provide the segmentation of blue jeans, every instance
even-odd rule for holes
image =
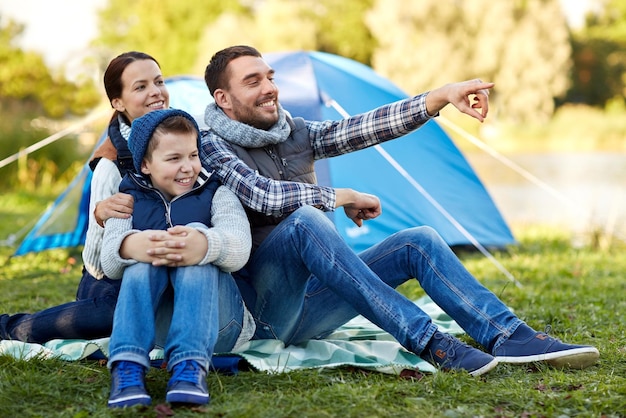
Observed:
[[[83,268],[83,275],[76,296],[76,300],[31,314],[23,313],[0,316],[0,339],[13,340],[41,344],[53,339],[93,339],[109,336],[111,331],[114,311],[121,282],[105,278],[98,281]]]
[[[114,317],[113,328],[109,346],[109,364],[121,360],[134,361],[148,368],[150,364],[148,356],[160,334],[164,339],[165,358],[170,369],[179,362],[186,360],[195,360],[208,370],[210,359],[216,347],[220,326],[219,319],[227,317],[238,318],[240,324],[243,317],[243,310],[237,289],[231,275],[220,270],[213,265],[178,267],[155,267],[147,263],[137,263],[125,269],[120,292]],[[229,336],[222,339],[220,349],[226,351],[233,347],[241,329],[235,326]],[[235,292],[219,293],[229,286]],[[219,306],[221,297],[226,302]]]
[[[382,242],[357,255],[345,243],[330,220],[319,210],[308,206],[300,208],[279,224],[260,245],[245,268],[238,273],[238,282],[244,298],[257,322],[256,339],[279,339],[290,345],[312,338],[323,338],[358,314],[362,315],[393,336],[407,349],[417,354],[421,353],[436,330],[429,316],[410,300],[394,289],[401,284],[415,278],[429,296],[475,340],[489,350],[503,342],[522,322],[498,298],[471,275],[441,237],[430,227],[416,227],[393,234]]]

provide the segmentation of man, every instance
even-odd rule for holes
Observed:
[[[471,275],[437,233],[429,227],[413,228],[396,233],[358,256],[347,246],[323,212],[343,207],[346,215],[358,225],[381,214],[380,201],[374,196],[349,189],[334,189],[315,185],[314,161],[358,150],[399,137],[418,128],[448,104],[482,122],[488,113],[488,91],[494,84],[475,80],[451,84],[344,120],[319,122],[293,118],[283,110],[278,101],[278,89],[273,80],[274,72],[256,49],[246,46],[234,46],[215,53],[206,69],[205,81],[216,102],[206,107],[205,120],[209,130],[203,135],[204,162],[239,197],[247,211],[253,230],[253,253],[245,268],[238,273],[242,293],[257,322],[256,338],[275,338],[291,344],[314,338],[322,338],[355,316],[361,314],[396,338],[404,347],[443,370],[464,370],[475,376],[485,373],[501,362],[522,363],[542,360],[556,367],[584,368],[595,363],[600,355],[595,347],[566,344],[532,329],[510,311],[498,298]],[[483,352],[439,331],[426,313],[393,288],[415,277],[427,294],[489,353]]]

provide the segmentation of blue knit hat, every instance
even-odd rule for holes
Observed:
[[[197,138],[197,145],[200,150],[200,142],[199,129],[197,123],[191,115],[181,110],[173,109],[161,109],[152,111],[134,120],[131,127],[131,132],[128,139],[128,146],[132,154],[134,167],[137,173],[141,173],[141,167],[146,151],[149,142],[158,125],[166,119],[175,116],[182,116],[190,120],[198,133]]]

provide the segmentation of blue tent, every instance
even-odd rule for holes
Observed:
[[[330,215],[348,244],[357,251],[363,250],[392,233],[412,226],[425,225],[435,227],[450,246],[480,245],[487,247],[503,247],[515,242],[510,230],[485,188],[466,160],[448,136],[435,121],[430,121],[418,131],[376,147],[318,162],[316,168],[319,184],[350,188],[379,196],[383,206],[383,215],[359,228],[346,218],[341,210]],[[312,120],[338,119],[348,115],[354,115],[408,97],[406,93],[365,65],[335,55],[318,52],[289,52],[264,55],[266,60],[276,71],[275,80],[280,89],[279,100],[292,115]],[[86,165],[69,187],[42,216],[17,249],[16,255],[52,248],[82,245],[86,232],[91,170]],[[170,94],[172,107],[186,110],[201,121],[205,106],[212,100],[202,78],[176,77],[166,81]]]

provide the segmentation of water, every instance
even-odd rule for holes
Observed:
[[[590,152],[568,152],[533,154],[518,154],[505,157],[539,180],[535,183],[486,153],[473,152],[464,154],[481,179],[505,218],[510,225],[539,224],[547,224],[567,227],[575,231],[594,230],[607,232],[626,238],[626,153]]]

